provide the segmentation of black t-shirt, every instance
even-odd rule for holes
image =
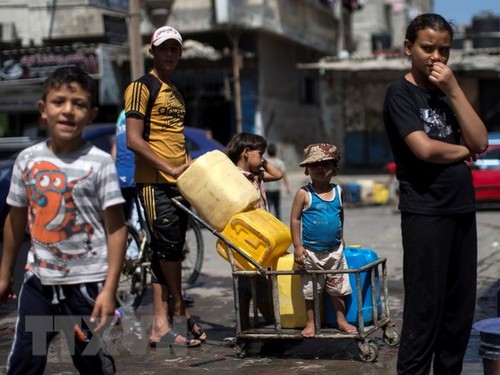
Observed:
[[[402,78],[390,85],[386,93],[383,111],[385,126],[397,167],[397,177],[400,182],[400,202],[399,207],[401,211],[427,215],[444,215],[470,212],[475,210],[475,198],[470,169],[463,160],[448,164],[435,164],[418,159],[412,152],[404,140],[405,136],[414,131],[423,130],[431,139],[453,144],[460,144],[460,128],[455,116],[444,94],[438,88],[430,90],[417,86]]]

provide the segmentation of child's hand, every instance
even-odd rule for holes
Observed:
[[[17,295],[12,291],[12,283],[10,282],[0,281],[0,304],[4,302],[9,299],[17,299]]]
[[[296,247],[294,253],[294,261],[299,265],[304,265],[305,261],[306,254],[304,250],[303,246],[298,246],[300,247]]]
[[[94,330],[98,332],[105,328],[107,324],[108,319],[114,314],[115,304],[115,298],[114,294],[104,289],[97,297],[95,303],[91,316],[90,321],[97,324]]]

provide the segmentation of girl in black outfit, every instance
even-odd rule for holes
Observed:
[[[384,105],[384,121],[397,167],[397,177],[400,182],[400,202],[402,237],[404,253],[404,281],[405,295],[403,325],[397,366],[398,374],[429,374],[432,362],[434,374],[460,374],[473,320],[476,300],[477,237],[475,213],[475,199],[470,170],[465,162],[485,151],[488,145],[486,128],[466,98],[451,69],[447,66],[453,35],[453,28],[442,16],[435,14],[421,14],[408,25],[404,43],[404,52],[411,62],[411,69],[406,75],[388,87]]]

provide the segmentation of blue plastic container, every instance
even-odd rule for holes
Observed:
[[[361,185],[353,182],[342,186],[343,191],[344,201],[350,203],[360,203],[361,201]]]
[[[377,267],[360,273],[360,285],[362,292],[362,313],[364,325],[368,325],[373,323],[373,309],[371,279],[371,272],[376,272],[375,277],[375,290],[378,314],[380,315],[382,311],[382,305],[380,295],[380,283]],[[344,252],[349,269],[357,269],[362,267],[377,260],[378,256],[375,251],[367,248],[355,247],[345,247]],[[352,290],[352,294],[344,297],[346,308],[346,319],[350,324],[359,325],[356,277],[356,273],[350,273],[349,278]],[[326,327],[336,328],[336,315],[331,302],[331,298],[325,291],[324,296],[324,313]]]
[[[483,373],[486,375],[500,374],[500,318],[492,318],[476,322],[472,327],[480,332],[480,340],[479,353],[483,359]]]

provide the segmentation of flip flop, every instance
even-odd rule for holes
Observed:
[[[187,324],[189,332],[190,332],[194,339],[199,340],[202,342],[206,340],[207,339],[207,335],[203,330],[199,324],[191,317],[187,320]],[[200,328],[197,330],[194,329],[195,324],[196,326],[197,324]]]
[[[149,344],[150,348],[171,347],[180,347],[195,348],[200,346],[201,344],[200,340],[184,338],[184,342],[180,343],[176,341],[177,336],[183,337],[172,330],[168,331],[158,342],[150,341]]]

